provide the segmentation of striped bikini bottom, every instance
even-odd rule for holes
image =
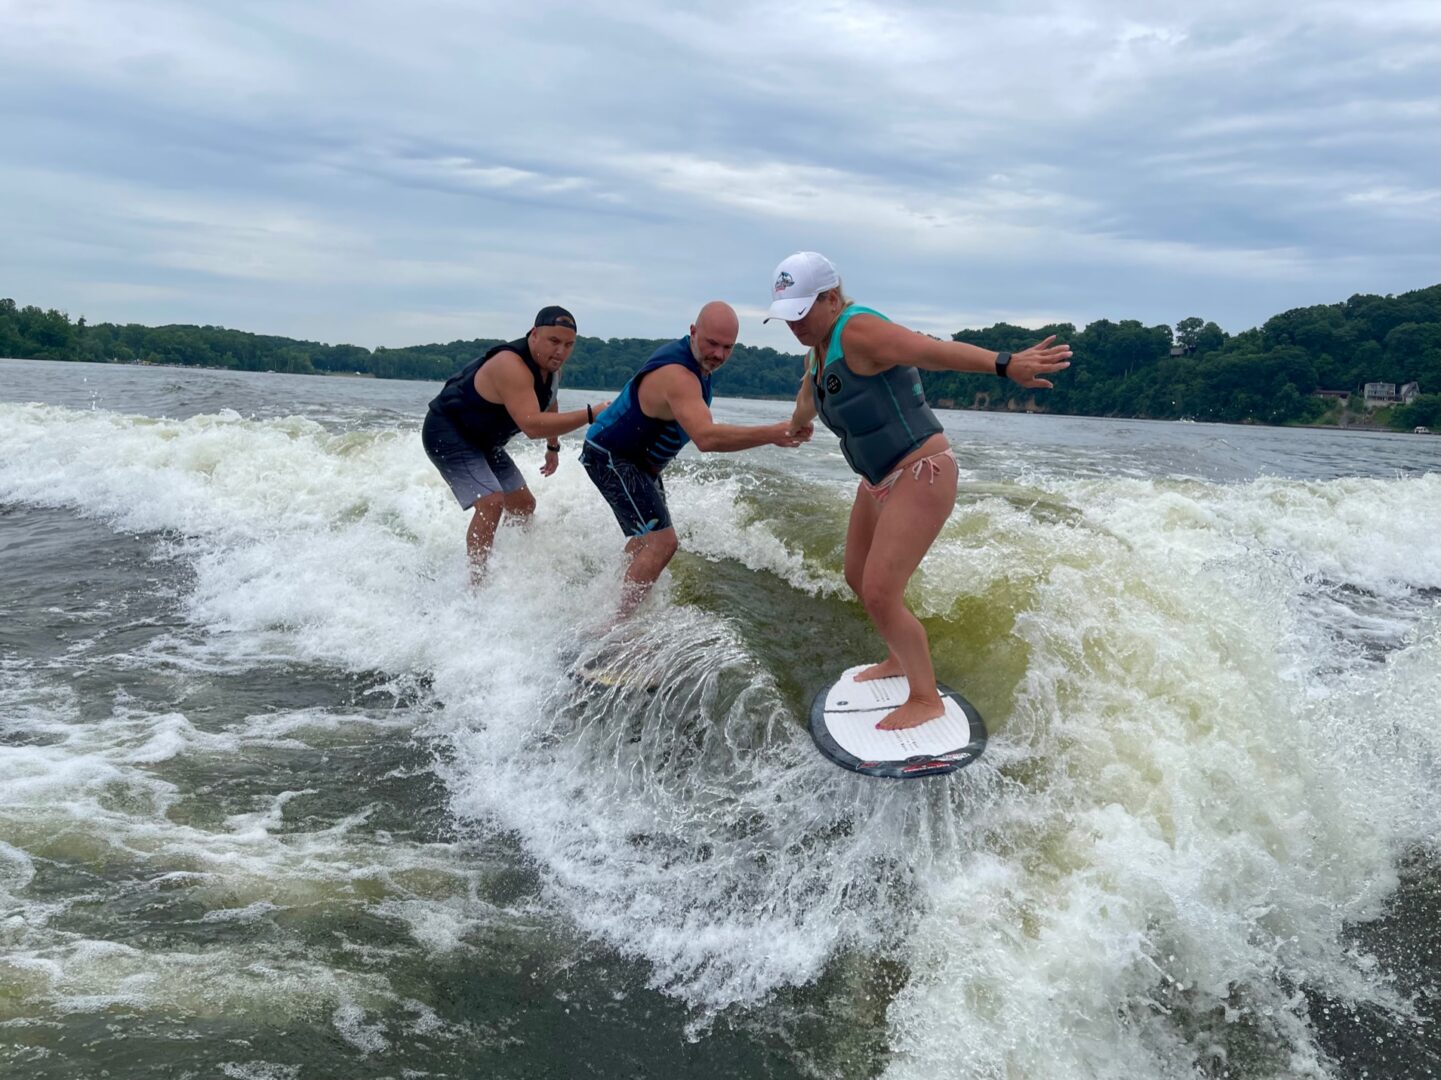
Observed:
[[[914,479],[919,480],[922,470],[929,468],[929,483],[933,484],[941,468],[937,459],[948,458],[954,463],[956,459],[951,447],[940,452],[922,458],[896,469],[874,484],[862,478],[861,487],[876,500],[878,504],[883,504],[904,472],[909,471]]]

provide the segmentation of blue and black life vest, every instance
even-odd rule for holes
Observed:
[[[638,396],[640,381],[653,370],[672,364],[680,364],[699,378],[704,401],[709,405],[712,399],[711,377],[705,373],[693,356],[689,335],[659,348],[626,384],[617,398],[586,431],[586,441],[606,450],[612,455],[640,465],[653,474],[659,474],[690,440],[678,422],[650,417],[643,412]]]

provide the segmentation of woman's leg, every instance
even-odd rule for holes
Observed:
[[[860,593],[862,603],[890,650],[888,660],[877,667],[884,668],[894,659],[909,682],[910,692],[907,702],[886,716],[877,726],[889,730],[914,726],[940,716],[945,710],[937,689],[925,628],[904,605],[904,591],[910,579],[943,526],[954,505],[957,483],[957,464],[947,455],[920,469],[917,476],[910,467],[896,482],[879,511],[864,563]]]
[[[858,487],[849,522],[845,546],[844,569],[846,582],[858,599],[862,599],[865,568],[882,506],[862,482]],[[866,668],[855,677],[858,681],[902,675],[903,671],[895,654],[888,649],[887,657],[881,662]]]

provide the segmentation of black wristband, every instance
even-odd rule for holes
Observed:
[[[546,447],[547,451],[554,452],[558,453],[560,449],[560,445],[557,443],[555,444],[547,443]]]
[[[1003,379],[1008,379],[1008,368],[1011,358],[1011,352],[999,352],[996,357],[995,364],[995,371],[998,376]]]
[[[594,423],[594,417],[592,405],[588,403],[586,406],[587,418],[588,423]]]

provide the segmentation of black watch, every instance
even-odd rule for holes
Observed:
[[[996,357],[995,362],[995,372],[1001,379],[1008,379],[1008,368],[1011,358],[1011,352],[999,352]]]
[[[559,452],[560,448],[559,444],[549,444],[549,442],[546,446],[547,451],[552,452]]]

